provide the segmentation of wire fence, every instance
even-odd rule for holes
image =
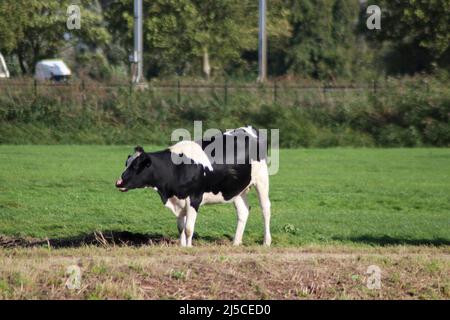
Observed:
[[[344,84],[340,85],[323,83],[303,84],[280,82],[274,81],[266,84],[248,83],[238,83],[227,81],[220,83],[202,83],[184,82],[180,80],[170,82],[146,83],[138,85],[122,82],[71,81],[62,83],[54,82],[45,82],[33,80],[17,80],[9,79],[0,81],[0,95],[24,95],[36,98],[40,96],[58,96],[62,99],[71,99],[79,101],[83,101],[92,96],[99,98],[124,93],[132,94],[147,92],[151,93],[151,97],[175,99],[179,104],[187,97],[193,98],[221,100],[226,105],[233,96],[244,94],[257,98],[266,103],[279,103],[297,101],[310,97],[331,98],[335,99],[350,94],[358,94],[377,93],[382,87],[376,81],[366,84]]]

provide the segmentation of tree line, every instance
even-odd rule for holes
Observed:
[[[381,76],[423,73],[432,74],[439,73],[450,74],[450,0],[379,0],[375,1],[341,0],[268,0],[268,60],[269,76],[285,78],[302,77],[323,80],[376,78]],[[133,0],[1,0],[0,5],[0,51],[4,56],[13,75],[31,75],[38,60],[48,58],[63,58],[78,76],[99,79],[126,76],[129,72],[129,57],[133,48]],[[212,77],[230,77],[250,80],[256,78],[257,66],[258,0],[144,0],[144,73],[147,79],[180,76],[203,76],[202,66],[207,62],[212,68]],[[366,25],[367,17],[366,8],[373,3],[381,8],[381,30],[369,30]],[[68,30],[66,24],[68,18],[67,7],[76,3],[81,9],[81,29]]]

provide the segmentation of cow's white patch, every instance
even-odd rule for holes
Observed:
[[[207,168],[211,171],[214,171],[211,163],[205,152],[203,150],[200,145],[195,142],[191,141],[181,141],[174,145],[169,148],[171,152],[179,154],[183,154],[187,157],[191,159],[194,163],[199,164]]]

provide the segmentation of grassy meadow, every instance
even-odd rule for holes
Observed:
[[[399,244],[418,245],[450,245],[450,149],[331,149],[300,149],[280,150],[280,173],[271,177],[272,229],[274,246],[298,246],[308,244],[391,245]],[[59,241],[74,240],[96,232],[114,235],[127,231],[130,238],[177,241],[176,219],[161,203],[159,196],[152,190],[136,190],[123,194],[114,189],[114,182],[123,170],[125,158],[131,152],[132,146],[50,146],[28,145],[15,146],[1,145],[0,153],[0,236],[6,239],[32,238]],[[195,243],[227,243],[232,237],[237,223],[233,205],[202,206],[197,222]],[[256,245],[262,241],[262,219],[255,194],[251,192],[251,211],[244,237],[244,245]],[[147,151],[158,150],[158,147],[146,147]]]

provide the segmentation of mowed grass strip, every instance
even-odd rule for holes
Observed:
[[[315,149],[281,150],[279,174],[271,177],[272,224],[273,244],[277,246],[303,245],[314,243],[326,244],[379,245],[404,244],[450,246],[450,149],[430,149]],[[157,193],[151,189],[130,191],[124,194],[115,190],[114,183],[123,170],[126,158],[133,146],[16,146],[2,145],[0,149],[0,235],[4,237],[70,240],[99,230],[105,234],[127,231],[137,236],[157,239],[162,237],[177,238],[176,219],[163,205]],[[235,232],[236,218],[233,205],[215,205],[201,207],[196,226],[196,244],[228,242]],[[262,242],[263,231],[261,214],[255,195],[251,192],[251,212],[244,238],[244,244],[253,245]],[[146,151],[157,150],[161,148],[146,146]]]
[[[401,246],[371,248],[306,246],[300,249],[250,247],[236,248],[225,246],[203,246],[190,249],[174,247],[144,246],[138,248],[128,247],[88,247],[51,250],[44,248],[22,249],[0,249],[0,299],[450,299],[450,256],[446,248]],[[374,265],[379,271],[379,287],[367,286],[373,281],[370,271]],[[67,286],[73,267],[79,270],[79,282],[70,282],[73,286]]]

